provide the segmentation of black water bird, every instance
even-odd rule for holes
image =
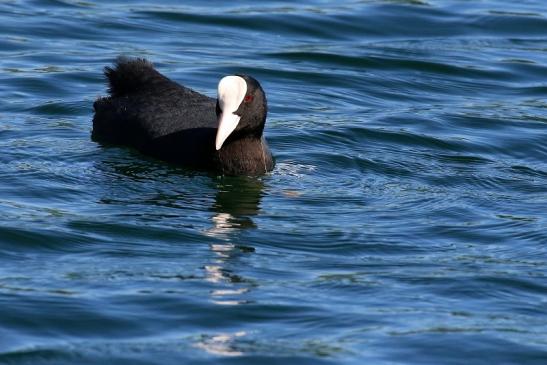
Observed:
[[[92,138],[97,141],[131,146],[146,154],[165,160],[195,168],[214,170],[225,175],[261,175],[273,169],[274,161],[263,135],[267,111],[266,95],[257,80],[247,75],[236,75],[223,77],[219,82],[217,100],[196,92],[169,79],[154,69],[151,63],[143,59],[118,58],[113,68],[105,66],[105,75],[109,84],[109,96],[97,99],[94,105],[94,111]]]

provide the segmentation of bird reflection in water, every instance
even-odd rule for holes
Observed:
[[[212,209],[215,213],[212,217],[212,226],[204,234],[224,241],[210,244],[210,248],[215,254],[215,258],[211,264],[205,267],[207,274],[207,281],[215,283],[245,283],[244,279],[230,272],[225,266],[231,258],[242,253],[254,252],[254,248],[233,242],[238,240],[238,234],[241,230],[256,227],[251,217],[258,213],[262,194],[263,182],[258,178],[236,177],[224,177],[218,179],[216,199]],[[244,293],[249,289],[243,288],[233,289],[221,289],[213,291],[213,297],[219,297]],[[221,300],[218,298],[213,301],[218,304],[239,304],[239,302]]]
[[[219,288],[211,290],[211,299],[214,304],[226,306],[244,304],[248,302],[240,297],[250,291],[255,285],[252,281],[235,274],[229,268],[235,259],[242,254],[254,252],[254,248],[243,245],[238,241],[238,233],[245,229],[257,227],[251,218],[259,212],[263,186],[263,182],[258,178],[234,177],[223,177],[218,180],[216,199],[213,208],[212,227],[205,232],[206,235],[224,241],[209,244],[214,256],[211,263],[205,266],[206,280]],[[243,354],[237,343],[249,333],[245,331],[239,331],[231,333],[224,332],[211,335],[202,335],[194,346],[212,354],[227,356],[239,356]]]
[[[243,305],[250,302],[244,296],[257,286],[255,280],[236,274],[237,266],[241,264],[240,258],[254,252],[254,248],[241,242],[241,234],[244,230],[257,227],[252,218],[259,213],[264,185],[261,177],[223,177],[212,180],[216,187],[215,200],[209,209],[212,213],[210,227],[204,230],[204,234],[211,238],[210,248],[212,256],[204,267],[204,280],[212,286],[209,293],[211,302],[221,307]],[[197,206],[194,195],[191,190],[184,194],[155,194],[142,196],[140,184],[156,179],[163,179],[167,176],[177,176],[170,170],[157,169],[157,164],[145,162],[124,164],[117,160],[111,162],[107,160],[97,166],[106,171],[107,183],[101,185],[104,189],[105,197],[100,200],[104,204],[134,204],[135,200],[140,198],[143,206],[149,204],[155,209],[159,207],[177,208],[189,206]],[[244,354],[242,343],[246,341],[250,332],[244,329],[238,329],[232,332],[199,333],[192,346],[214,355],[231,356],[239,356]],[[126,177],[126,184],[111,183],[112,175]],[[136,191],[135,195],[128,194],[128,190],[119,191],[120,187],[130,186],[131,181],[138,185],[129,192]],[[206,182],[210,182],[206,176],[197,175]],[[139,211],[134,213],[139,218],[145,213]],[[174,178],[173,185],[178,184],[179,180]]]
[[[241,177],[224,177],[218,181],[217,187],[218,191],[215,199],[215,203],[212,209],[216,214],[212,217],[213,227],[207,231],[208,235],[219,238],[228,239],[231,233],[244,229],[257,227],[251,217],[258,213],[262,195],[263,183],[259,178]]]

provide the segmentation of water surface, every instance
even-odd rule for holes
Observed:
[[[542,0],[428,1],[184,1],[103,1],[16,0],[0,2],[0,216],[0,364],[544,364],[547,357],[547,37],[547,8]],[[278,161],[275,170],[262,178],[224,177],[163,163],[126,148],[100,146],[90,140],[93,100],[107,92],[101,70],[120,54],[149,58],[166,75],[212,97],[221,76],[242,71],[260,80],[268,96],[270,111],[265,134]]]

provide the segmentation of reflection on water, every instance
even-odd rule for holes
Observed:
[[[251,216],[256,215],[259,209],[263,186],[262,180],[256,178],[238,177],[226,177],[219,179],[217,186],[218,190],[213,207],[215,213],[212,217],[212,227],[205,231],[206,235],[224,240],[226,242],[210,244],[211,251],[216,255],[211,265],[205,266],[208,281],[216,283],[227,282],[239,283],[243,281],[241,277],[230,274],[229,270],[224,269],[225,263],[231,258],[234,253],[242,251],[249,252],[254,251],[248,247],[242,249],[235,246],[232,240],[240,230],[256,227]],[[213,295],[213,302],[224,305],[231,304],[242,304],[233,300],[223,301],[220,297],[227,295],[241,294],[248,290],[236,289],[238,290],[214,290]]]
[[[218,190],[213,208],[214,214],[211,219],[213,226],[204,233],[208,236],[221,239],[226,242],[210,244],[210,248],[214,255],[211,264],[205,266],[206,280],[224,287],[210,291],[211,300],[215,305],[232,306],[248,303],[242,296],[250,291],[250,281],[237,275],[233,275],[226,266],[241,249],[231,242],[242,229],[256,227],[251,216],[258,214],[262,193],[263,183],[260,179],[240,177],[236,178],[224,178],[220,179],[217,186]],[[213,335],[201,336],[194,346],[214,355],[233,356],[239,356],[244,354],[236,345],[236,340],[246,335],[245,330],[233,333],[221,333]],[[253,252],[247,248],[242,251]]]
[[[205,232],[208,235],[219,238],[223,238],[228,235],[235,230],[239,229],[239,224],[236,220],[235,217],[228,213],[218,213],[212,217],[213,226]]]
[[[231,233],[241,229],[254,228],[256,227],[251,217],[255,215],[259,212],[260,201],[262,196],[263,183],[261,179],[245,177],[224,177],[218,181],[217,187],[218,191],[215,198],[215,202],[212,210],[217,213],[212,217],[213,227],[205,233],[217,238],[226,238]]]
[[[212,209],[215,213],[212,218],[213,226],[204,233],[210,236],[230,241],[230,235],[242,229],[255,228],[256,226],[251,217],[259,213],[260,201],[262,196],[263,182],[259,178],[237,177],[225,177],[219,179],[217,185],[218,189]]]
[[[200,340],[193,346],[202,349],[211,354],[217,355],[228,356],[238,356],[243,355],[242,351],[237,349],[237,345],[235,344],[235,340],[248,334],[244,331],[240,331],[233,333],[222,333],[212,336],[201,336]]]

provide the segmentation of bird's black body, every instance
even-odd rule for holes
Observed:
[[[146,154],[162,159],[200,169],[211,169],[224,174],[233,175],[259,175],[273,169],[274,161],[262,134],[266,117],[266,99],[263,91],[258,82],[251,77],[240,75],[246,81],[249,93],[254,96],[251,103],[241,103],[240,107],[234,114],[242,115],[239,124],[218,151],[215,148],[215,136],[217,132],[219,107],[216,100],[175,83],[161,74],[147,60],[119,58],[116,63],[115,68],[105,67],[105,74],[109,82],[109,97],[98,99],[94,104],[93,130],[92,136],[94,140],[131,146]]]

